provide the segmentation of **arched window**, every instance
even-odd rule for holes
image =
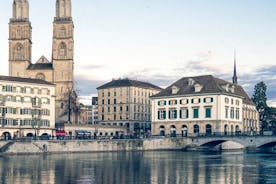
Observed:
[[[66,35],[66,30],[64,26],[62,28],[61,26],[60,33],[60,37],[65,37]]]
[[[66,59],[67,53],[67,48],[65,43],[63,41],[59,46],[59,58],[62,59]]]
[[[45,80],[45,75],[42,73],[38,73],[36,76],[37,79]]]
[[[15,46],[14,55],[14,59],[17,60],[22,60],[23,58],[23,45],[19,43]]]
[[[199,134],[200,129],[199,131],[199,125],[195,124],[194,127],[194,132],[195,134]]]
[[[207,124],[206,127],[206,135],[211,135],[212,133],[212,126],[209,124]]]

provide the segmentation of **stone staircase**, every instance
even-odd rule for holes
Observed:
[[[9,148],[11,146],[14,144],[14,141],[8,141],[5,145],[0,148],[0,153],[2,153],[6,152]]]

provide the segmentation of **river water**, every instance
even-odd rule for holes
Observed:
[[[14,156],[0,156],[0,184],[52,184],[56,183],[61,184],[135,184],[195,184],[237,184],[276,183],[276,154],[251,154],[240,152],[230,152],[216,153],[169,151],[155,152],[131,152],[109,153],[62,154],[60,155],[36,155]]]

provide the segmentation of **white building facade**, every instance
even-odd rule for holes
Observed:
[[[151,98],[152,108],[152,134],[155,135],[174,136],[179,135],[183,136],[194,135],[210,135],[219,134],[228,135],[240,134],[247,131],[248,127],[245,126],[244,117],[245,109],[244,107],[249,105],[254,107],[251,100],[244,91],[241,86],[207,75],[208,76],[188,77],[181,79]],[[250,120],[250,130],[256,132],[259,130],[258,121],[258,112],[253,108],[254,117],[252,116]]]
[[[51,83],[42,80],[36,79],[14,77],[0,76],[0,135],[2,139],[9,139],[25,137],[37,137],[42,135],[46,135],[50,136],[54,134],[55,124],[55,85]]]

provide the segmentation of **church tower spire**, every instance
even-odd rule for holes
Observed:
[[[32,38],[32,29],[31,24],[29,20],[29,4],[28,0],[14,0],[13,3],[13,13],[9,23],[9,76],[25,77],[27,76],[26,71],[27,68],[31,62]]]
[[[233,83],[234,84],[238,84],[237,79],[236,65],[236,52],[234,52],[234,70],[232,79]]]
[[[69,93],[74,90],[73,82],[74,54],[74,25],[72,20],[71,11],[71,0],[56,0],[56,15],[54,19],[53,28],[53,37],[52,54],[54,73],[54,79],[56,86],[56,95],[57,93],[56,102],[56,118],[58,122],[60,116],[67,110],[66,107],[67,102]]]

